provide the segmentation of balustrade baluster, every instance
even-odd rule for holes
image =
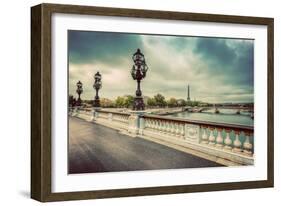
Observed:
[[[147,128],[149,128],[149,124],[148,119],[144,119],[144,126],[145,130]]]
[[[181,123],[180,126],[180,134],[183,138],[185,134],[184,128],[184,124]]]
[[[215,146],[215,139],[216,139],[213,133],[214,128],[210,128],[209,142],[209,145],[213,146],[214,144]]]
[[[173,134],[173,122],[170,121],[169,124],[169,132],[172,136]]]
[[[156,120],[154,120],[154,130],[157,130],[158,128],[158,121]]]
[[[226,130],[228,129],[225,130],[226,134],[226,138],[224,140],[224,149],[229,150],[233,149],[232,148],[232,141],[230,137],[230,134],[231,130]]]
[[[160,126],[160,121],[159,120],[155,120],[156,125],[155,130],[158,130],[159,132]]]
[[[173,125],[174,125],[174,135],[177,136],[177,131],[178,127],[177,129],[177,123],[175,121]]]
[[[172,132],[172,128],[171,125],[172,127],[172,122],[170,121],[168,121],[168,127],[167,131],[170,135]]]
[[[165,133],[165,121],[161,120],[160,119],[161,125],[160,132]]]
[[[235,144],[233,144],[234,146],[233,151],[236,152],[240,152],[243,150],[241,148],[242,144],[239,138],[239,131],[235,131],[235,139],[233,143]]]
[[[173,136],[175,133],[174,122],[170,122],[170,131]]]
[[[155,124],[154,120],[151,120],[151,129],[154,130]]]
[[[160,120],[156,120],[157,122],[157,130],[161,132],[161,121]]]
[[[223,140],[222,133],[221,135],[222,129],[220,128],[217,129],[218,132],[216,140],[216,147],[220,147],[219,148],[223,147]]]
[[[177,136],[180,136],[181,131],[180,130],[180,123],[177,123]]]
[[[243,152],[248,155],[252,155],[252,150],[253,146],[250,141],[250,133],[246,132],[245,134],[245,138],[246,138],[244,143],[243,144]]]
[[[154,130],[155,126],[155,121],[153,120],[151,120],[151,129]]]
[[[204,144],[208,144],[208,137],[207,132],[208,128],[206,127],[207,128],[202,127],[203,132],[202,137],[202,143]]]
[[[164,133],[164,121],[163,120],[159,120],[161,124],[160,131],[160,132]]]
[[[168,126],[169,122],[167,121],[165,121],[165,133],[168,133],[168,129],[169,125]]]
[[[152,130],[153,125],[151,124],[153,124],[151,119],[149,119],[149,129]]]
[[[169,129],[169,122],[167,121],[166,120],[164,126],[165,124],[165,133],[168,133]]]
[[[161,120],[161,132],[164,133],[165,133],[165,121]]]
[[[158,130],[159,130],[159,121],[158,120],[154,120],[155,124],[155,128],[153,129]]]

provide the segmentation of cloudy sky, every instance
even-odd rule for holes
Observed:
[[[147,64],[149,68],[146,78],[141,82],[141,88],[144,96],[153,96],[158,93],[162,94],[167,98],[173,97],[187,99],[187,84],[190,84],[191,94],[191,99],[201,100],[207,102],[253,102],[254,95],[253,80],[254,67],[253,63],[254,47],[254,41],[250,40],[217,38],[170,36],[146,35],[118,33],[85,31],[68,31],[68,37],[69,71],[69,94],[75,94],[76,84],[79,79],[83,84],[84,92],[81,96],[82,99],[93,99],[95,94],[93,89],[94,75],[98,70],[102,75],[103,86],[100,92],[100,97],[104,97],[114,99],[118,96],[122,96],[128,94],[134,95],[136,88],[136,81],[133,80],[130,73],[133,63],[132,56],[139,47],[145,56]]]

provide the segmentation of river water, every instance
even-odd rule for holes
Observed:
[[[252,126],[254,124],[254,120],[251,118],[250,113],[246,112],[241,112],[241,114],[235,114],[237,110],[227,109],[220,109],[220,113],[219,114],[215,114],[213,110],[205,111],[207,112],[198,113],[194,113],[186,111],[184,112],[167,115],[165,116],[175,117],[193,120],[197,120],[214,122],[225,123],[237,124],[244,125]]]

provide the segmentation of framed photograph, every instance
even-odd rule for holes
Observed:
[[[50,4],[41,4],[31,8],[31,189],[31,197],[42,202],[147,195],[273,187],[274,171],[273,166],[273,48],[274,20],[269,18],[159,11]]]

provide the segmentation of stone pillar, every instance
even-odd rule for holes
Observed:
[[[100,108],[96,107],[97,108],[94,107],[92,111],[92,116],[91,121],[97,121],[99,114],[99,112]]]
[[[200,126],[191,124],[185,124],[184,132],[184,136],[185,140],[194,142],[199,143],[200,141],[199,135],[200,133]]]
[[[108,113],[108,119],[111,123],[113,119],[113,114],[112,113]]]
[[[135,135],[140,134],[144,133],[143,132],[144,126],[144,118],[143,120],[142,115],[146,112],[142,111],[132,111],[131,114],[128,119],[129,123],[128,130],[128,132]]]
[[[75,117],[79,117],[80,111],[80,106],[79,108],[78,106],[74,108],[73,115]]]
[[[131,114],[129,117],[129,123],[128,132],[132,134],[137,135],[139,131],[139,115],[137,114]]]
[[[141,115],[139,118],[139,134],[142,135],[143,135],[143,131],[145,127],[145,120]]]

